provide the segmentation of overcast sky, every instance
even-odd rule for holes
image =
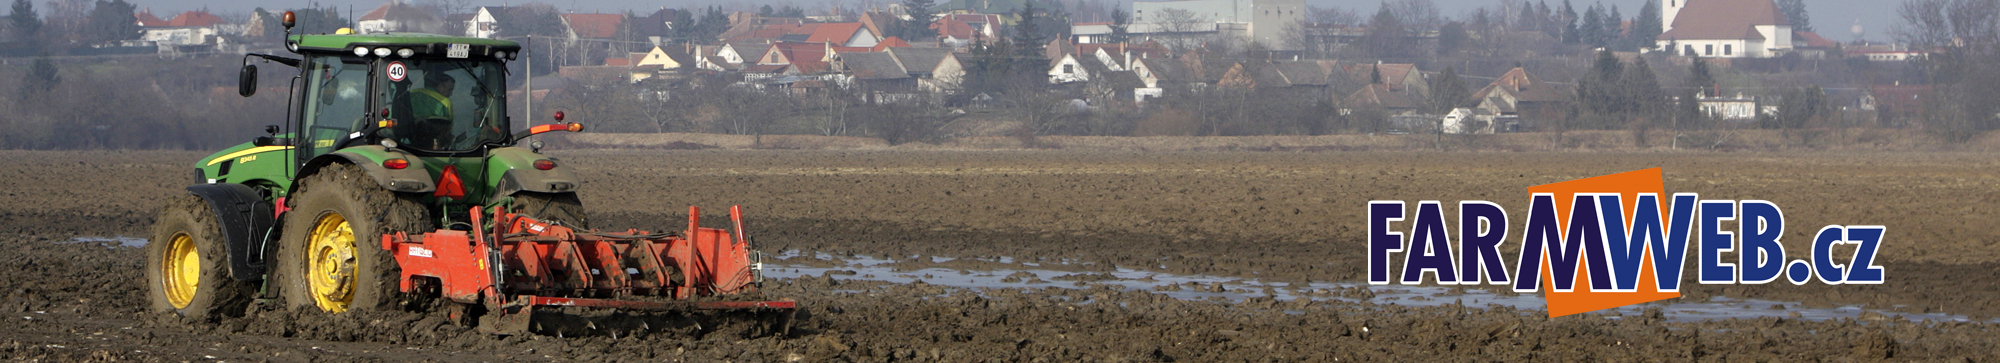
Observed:
[[[1865,30],[1865,38],[1876,41],[1885,41],[1891,38],[1888,31],[1895,21],[1894,12],[1900,0],[1805,0],[1816,30],[1830,39],[1846,41],[1855,38],[1850,29],[1858,22]],[[825,7],[829,0],[741,0],[731,1],[709,0],[536,0],[555,5],[566,10],[588,12],[596,11],[611,12],[615,11],[715,5],[736,6],[771,4],[793,4],[810,9]],[[268,8],[292,8],[305,6],[308,2],[301,0],[275,1],[243,0],[132,0],[141,7],[150,8],[163,19],[181,11],[206,8],[215,13],[248,13],[250,9],[261,6]],[[1500,0],[1434,0],[1447,16],[1458,17],[1479,7],[1497,5]],[[1337,6],[1372,13],[1382,0],[1305,0],[1310,4],[1318,6]],[[319,0],[319,4],[347,7],[351,5],[357,14],[365,12],[381,4],[383,0]],[[1643,2],[1656,0],[1619,0],[1602,2],[1618,6],[1624,16],[1635,16]],[[843,4],[884,4],[901,0],[831,0]],[[509,2],[524,3],[531,1],[513,0],[472,0],[472,5],[501,5]],[[1595,0],[1572,0],[1579,11]],[[1552,0],[1552,6],[1562,0]]]

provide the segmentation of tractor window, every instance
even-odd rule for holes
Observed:
[[[302,157],[310,157],[331,152],[367,122],[366,88],[368,79],[368,66],[359,60],[344,60],[339,57],[320,57],[313,60],[309,67],[307,97],[304,109],[304,121],[308,127],[303,134],[309,144],[310,152]]]
[[[391,118],[398,122],[391,131],[395,140],[409,149],[433,152],[455,152],[476,150],[483,145],[506,142],[506,124],[502,91],[505,74],[498,62],[437,59],[401,59],[386,63],[385,87],[380,88]]]

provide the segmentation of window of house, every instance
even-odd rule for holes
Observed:
[[[1705,45],[1704,48],[1704,55],[1714,55],[1714,47],[1711,43],[1710,45]]]
[[[1066,74],[1072,74],[1074,70],[1074,65],[1068,64],[1064,64],[1063,67],[1063,73]]]
[[[1692,44],[1688,44],[1690,45],[1685,45],[1685,51],[1683,55],[1688,56],[1693,56],[1697,55],[1696,51]]]
[[[1725,56],[1732,55],[1733,53],[1733,45],[1725,44],[1724,47],[1724,54]]]

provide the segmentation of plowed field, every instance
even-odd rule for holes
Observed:
[[[769,294],[797,299],[805,309],[788,337],[741,338],[724,329],[616,336],[487,336],[453,325],[435,313],[367,312],[338,315],[254,308],[245,316],[216,323],[190,323],[146,310],[142,250],[108,237],[143,237],[164,200],[182,190],[197,152],[0,152],[0,278],[13,285],[0,290],[0,359],[71,361],[1046,361],[1875,361],[2000,361],[2000,341],[1989,322],[2000,313],[2000,212],[2000,155],[1985,153],[1247,153],[692,151],[581,150],[552,152],[587,180],[581,194],[598,227],[664,229],[683,223],[688,206],[744,206],[752,239],[765,252],[797,251],[773,266],[843,268],[848,261],[883,260],[900,272],[940,268],[972,273],[1033,268],[1077,273],[1061,287],[956,287],[868,274],[829,273],[768,281]],[[1368,288],[1305,292],[1307,284],[1357,282],[1365,270],[1365,204],[1370,200],[1489,200],[1525,212],[1529,186],[1654,167],[1664,168],[1668,192],[1699,192],[1704,199],[1766,199],[1783,207],[1788,224],[1784,240],[1789,251],[1805,251],[1818,225],[1888,225],[1879,260],[1889,273],[1883,285],[1685,285],[1682,299],[1630,310],[1548,319],[1543,311],[1453,304],[1377,304]],[[1748,300],[1788,302],[1773,309],[1852,309],[1832,319],[1777,317],[1689,321],[1671,318],[1675,303]],[[1242,292],[1242,298],[1182,299],[1155,289],[1130,289],[1093,280],[1110,272],[1211,277],[1228,281],[1199,288]],[[1962,321],[1912,321],[1903,314],[1951,315]],[[1326,299],[1276,299],[1278,290]]]

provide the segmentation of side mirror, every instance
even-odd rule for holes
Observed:
[[[244,97],[249,97],[255,94],[257,85],[257,69],[255,65],[247,64],[243,66],[239,76],[239,94]]]

